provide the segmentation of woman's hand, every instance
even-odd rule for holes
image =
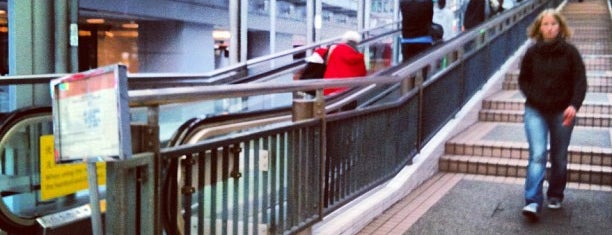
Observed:
[[[571,105],[564,110],[563,117],[563,121],[562,125],[565,126],[569,126],[572,122],[575,117],[576,113],[576,109]]]

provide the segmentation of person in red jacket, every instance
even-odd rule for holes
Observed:
[[[366,76],[367,72],[365,64],[364,55],[357,48],[357,44],[360,42],[361,38],[360,34],[354,31],[348,31],[343,35],[341,43],[331,46],[329,50],[327,61],[327,68],[324,74],[324,79],[330,79],[353,78],[362,77]],[[331,95],[343,92],[349,88],[329,88],[324,90],[324,95]]]

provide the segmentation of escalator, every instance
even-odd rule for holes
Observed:
[[[41,146],[40,136],[53,135],[51,108],[50,107],[33,107],[2,114],[0,121],[0,152],[2,161],[0,194],[2,198],[0,205],[0,217],[1,229],[12,234],[65,234],[69,232],[91,233],[89,199],[87,189],[50,199],[41,198],[41,173],[41,161],[38,157]],[[336,39],[331,39],[318,44],[296,49],[284,54],[255,59],[245,64],[207,74],[192,75],[172,74],[153,75],[133,74],[128,75],[129,90],[157,89],[158,88],[242,83],[289,79],[292,75],[303,63],[301,59],[273,67],[270,61],[301,53],[318,46],[333,43]],[[193,135],[196,131],[230,123],[243,123],[249,120],[254,121],[288,115],[291,113],[290,102],[264,107],[251,107],[252,100],[244,99],[233,102],[239,103],[240,108],[236,110],[229,110],[225,107],[220,110],[213,110],[211,114],[194,115],[176,127],[171,127],[173,135],[161,140],[166,146],[182,142],[187,139],[193,139]],[[20,76],[17,84],[47,84],[50,80],[63,75]],[[376,40],[387,40],[396,36],[397,30],[392,30],[363,41],[366,45],[378,43]],[[142,111],[134,107],[131,115],[137,119]],[[328,102],[333,103],[345,97],[344,96],[330,97]],[[255,64],[264,64],[265,69],[255,68]],[[104,199],[104,186],[100,191]]]
[[[50,107],[36,107],[5,114],[0,121],[0,152],[2,159],[2,180],[9,183],[3,183],[0,189],[2,198],[0,219],[1,229],[11,233],[22,234],[52,234],[54,230],[59,234],[68,230],[81,232],[90,231],[88,211],[88,195],[86,190],[78,192],[52,200],[41,200],[39,193],[40,189],[40,161],[37,157],[40,147],[39,136],[52,134],[51,111]],[[187,114],[164,119],[160,116],[160,140],[163,144],[162,148],[186,144],[201,140],[238,132],[245,129],[257,127],[267,120],[271,123],[282,121],[290,121],[292,94],[284,94],[280,96],[264,95],[231,100],[213,101],[211,106],[216,106],[221,102],[220,108],[211,109],[209,113]],[[291,79],[293,73],[303,65],[303,60],[292,60],[286,63],[272,63],[279,58],[288,58],[316,47],[333,43],[335,39],[264,58],[259,58],[231,68],[204,75],[161,74],[156,75],[136,74],[128,74],[128,85],[130,90],[142,90],[172,87],[197,86],[244,83],[268,81],[282,82]],[[371,77],[380,76],[393,76],[403,70],[408,65],[385,61],[380,49],[392,44],[400,32],[396,29],[379,29],[371,31],[361,45],[369,59]],[[372,85],[365,87],[357,87],[341,95],[325,98],[326,111],[335,112],[346,103],[356,101],[358,108],[382,102],[396,95],[403,88],[396,85]],[[173,205],[179,204],[176,196],[177,188],[176,174],[180,168],[176,162],[166,162],[162,188],[168,190],[162,204]],[[174,219],[178,214],[177,207],[170,206],[162,209],[167,232],[172,234],[176,231]],[[188,109],[198,112],[199,104],[178,104],[160,108],[161,116],[177,113],[176,109]],[[142,121],[146,119],[146,110],[140,107],[131,107],[133,121]],[[430,74],[435,77],[438,64],[416,58],[416,63],[432,63]],[[54,77],[38,79],[36,83],[44,84]],[[439,46],[429,51],[433,54],[437,53]],[[314,87],[305,86],[303,90],[310,90]]]
[[[2,165],[2,171],[0,189],[2,200],[0,204],[0,221],[2,225],[2,229],[13,234],[57,234],[64,234],[71,231],[91,233],[91,227],[88,220],[90,212],[88,204],[89,198],[86,190],[79,190],[66,196],[49,199],[42,199],[40,193],[42,178],[40,169],[49,166],[41,166],[41,159],[29,157],[39,151],[41,143],[38,137],[52,134],[52,120],[50,107],[32,107],[15,111],[2,118],[0,129],[0,145]],[[64,229],[65,224],[70,224],[70,230]]]
[[[488,43],[503,44],[520,44],[525,41],[519,39],[505,43],[499,43],[500,39],[494,37],[503,34],[502,30],[498,30],[500,24],[510,25],[507,19],[499,19],[489,26],[491,38],[486,38],[486,29],[479,29],[468,32],[469,34],[455,42],[451,42],[447,45],[438,45],[427,52],[428,54],[415,58],[413,67],[407,64],[394,65],[371,74],[371,77],[398,76],[408,74],[412,75],[413,72],[405,72],[417,68],[424,68],[422,72],[419,72],[407,87],[401,87],[405,84],[379,85],[381,84],[355,88],[337,97],[326,97],[326,111],[331,112],[338,111],[330,107],[344,102],[357,101],[357,108],[384,103],[390,100],[395,100],[401,96],[402,89],[412,89],[411,92],[420,92],[414,87],[433,84],[437,78],[442,76],[451,77],[445,81],[452,81],[456,74],[448,74],[449,69],[465,66],[460,60],[469,60],[480,61],[478,55],[477,51],[486,49]],[[182,168],[178,160],[166,164],[168,173],[164,181],[165,197],[163,203],[165,207],[164,222],[166,230],[171,234],[177,234],[181,231],[176,225],[182,223],[182,217],[180,211],[181,200],[177,194],[180,177],[176,175]],[[208,123],[205,119],[189,121],[176,133],[169,143],[168,147],[174,147],[187,144],[192,144],[210,137],[203,133],[214,127],[214,122]],[[493,66],[484,66],[478,77],[488,78],[495,72],[492,68],[498,68],[507,54],[488,62]],[[514,20],[518,22],[518,16],[525,17],[525,11],[516,10],[507,12],[509,14],[506,18],[514,17]],[[450,86],[466,86],[466,90],[473,92],[479,89],[478,85],[470,87],[465,84],[455,84],[449,83]],[[228,129],[233,131],[232,127],[241,123],[240,119],[228,118],[234,121],[227,123]],[[450,112],[457,110],[459,106],[452,106],[443,112]],[[288,115],[289,110],[284,113],[279,111],[279,115]],[[197,179],[193,179],[190,184],[196,185]],[[251,120],[261,120],[266,118],[262,117]],[[192,204],[193,209],[199,205]],[[472,94],[457,94],[463,96]],[[436,59],[429,59],[425,57],[431,57]],[[444,98],[443,95],[436,98]],[[477,61],[470,64],[477,64]]]

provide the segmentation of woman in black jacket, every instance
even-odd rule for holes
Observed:
[[[528,36],[536,42],[526,52],[521,63],[519,79],[519,87],[526,99],[524,117],[525,129],[529,147],[529,159],[525,184],[525,206],[521,213],[531,219],[536,219],[544,200],[542,189],[546,171],[548,138],[550,134],[550,174],[548,180],[549,185],[547,190],[548,208],[557,209],[561,207],[567,178],[567,154],[576,115],[585,97],[587,87],[585,67],[581,56],[575,46],[566,41],[571,33],[564,18],[555,9],[546,9],[538,16],[528,30]]]

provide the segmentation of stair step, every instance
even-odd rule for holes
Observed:
[[[602,65],[607,67],[603,69],[588,69],[587,67],[586,75],[588,79],[595,79],[612,80],[612,71],[609,71],[612,61],[612,57],[606,57],[594,55],[589,56],[584,56],[585,65],[588,61],[592,65]],[[505,79],[511,81],[517,81],[520,73],[519,67],[509,70],[505,75]]]
[[[568,4],[564,9],[564,14],[575,33],[569,40],[576,46],[581,53],[587,72],[587,81],[589,85],[584,102],[577,115],[577,121],[568,150],[568,181],[572,183],[612,186],[612,33],[606,1],[586,1],[580,4]],[[449,140],[445,144],[444,154],[440,157],[439,166],[440,171],[484,175],[498,177],[525,177],[528,163],[529,151],[524,129],[523,118],[525,99],[519,90],[518,79],[520,72],[520,58],[512,63],[499,90],[483,101],[477,122]]]
[[[612,47],[608,44],[610,43],[603,44],[605,43],[595,43],[591,44],[577,44],[576,47],[581,54],[590,54],[607,55],[612,54]]]
[[[589,84],[586,92],[607,93],[612,93],[612,82],[603,81],[599,81],[589,80]],[[508,81],[504,81],[502,84],[502,89],[505,90],[518,90],[519,88],[518,82]]]
[[[503,122],[522,123],[523,119],[524,111],[522,110],[480,110],[479,113],[479,121],[490,122]],[[581,113],[583,112],[577,114],[576,122],[576,126],[603,127],[612,127],[612,115],[607,115],[587,113]]]
[[[495,176],[512,177],[525,177],[528,163],[527,159],[508,159],[493,157],[476,157],[464,155],[444,155],[440,158],[439,170],[446,172],[463,173]],[[608,166],[597,166],[582,164],[578,164],[568,163],[568,182],[575,182],[593,184],[612,185],[612,167]],[[547,163],[547,169],[550,169],[550,163]]]
[[[482,101],[482,110],[494,110],[523,111],[525,99],[519,90],[505,90],[504,91],[500,91]],[[585,100],[579,111],[579,114],[587,114],[612,115],[612,93],[599,93],[591,92],[586,94]]]
[[[599,71],[597,72],[588,72],[587,74],[588,92],[600,92],[607,93],[612,92],[612,72],[606,71]],[[514,70],[506,74],[505,78],[502,84],[502,90],[519,90],[518,82],[519,70]],[[603,66],[611,67],[612,65],[608,64],[609,65],[595,64],[595,62],[592,66],[602,67]]]
[[[513,123],[501,123],[479,122],[469,128],[446,142],[445,147],[445,154],[450,155],[463,155],[479,157],[486,156],[491,156],[508,159],[518,159],[527,160],[529,155],[528,144],[525,135],[523,124]],[[612,167],[612,156],[611,135],[612,129],[608,128],[602,128],[584,127],[576,126],[574,130],[568,151],[568,163],[587,164],[602,166]]]
[[[583,54],[583,61],[585,64],[587,78],[612,79],[612,71],[609,70],[612,69],[612,56],[608,55],[590,54]],[[520,63],[516,63],[505,73],[505,79],[510,80],[517,81],[518,77],[520,73]],[[589,41],[596,41],[594,40],[586,40]]]

